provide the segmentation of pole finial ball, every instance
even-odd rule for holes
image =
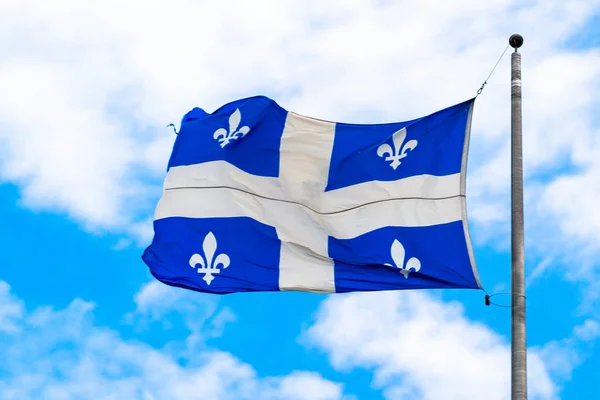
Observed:
[[[522,36],[518,34],[514,34],[510,36],[509,41],[510,46],[516,49],[522,46],[524,40]]]

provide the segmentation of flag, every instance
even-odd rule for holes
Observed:
[[[156,207],[154,221],[154,238],[142,256],[154,277],[163,283],[193,290],[220,294],[253,291],[303,291],[323,293],[433,288],[480,288],[466,218],[465,179],[473,99],[410,121],[380,124],[357,124],[329,122],[287,111],[270,98],[259,96],[230,102],[210,114],[196,107],[184,116],[172,150],[161,197]]]

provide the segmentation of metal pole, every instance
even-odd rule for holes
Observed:
[[[524,232],[523,185],[522,132],[521,72],[521,55],[517,50],[523,43],[522,35],[514,34],[509,38],[509,44],[516,50],[512,53],[511,62],[511,199],[512,218],[511,223],[512,245],[512,288],[511,365],[511,400],[527,400],[527,364],[526,341],[526,316],[525,293],[524,264]]]

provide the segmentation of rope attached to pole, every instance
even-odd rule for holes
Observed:
[[[482,84],[480,88],[478,89],[476,97],[480,95],[488,81],[494,72],[499,63],[502,59],[504,55],[509,47],[509,43],[505,48],[501,55],[492,69],[488,76]]]
[[[488,306],[492,305],[495,306],[503,308],[511,308],[511,305],[506,305],[495,303],[491,300],[492,297],[500,295],[511,295],[511,297],[513,293],[509,292],[505,292],[495,293],[491,295],[486,292],[485,299],[485,305]],[[524,298],[526,297],[523,295],[517,295]]]

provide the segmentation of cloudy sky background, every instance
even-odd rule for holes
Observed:
[[[198,105],[209,112],[234,99],[260,94],[273,98],[286,109],[317,118],[347,122],[389,122],[416,118],[473,97],[515,31],[523,35],[524,142],[530,399],[591,398],[599,395],[600,279],[600,49],[600,1],[398,1],[372,0],[148,1],[0,0],[0,358],[0,399],[68,399],[72,398],[199,399],[507,399],[510,379],[510,309],[484,306],[481,291],[430,291],[322,296],[298,293],[260,293],[216,297],[168,287],[152,280],[139,256],[152,237],[152,217],[175,134],[164,127]],[[510,291],[510,49],[475,104],[467,183],[468,214],[481,280],[488,293]],[[508,295],[493,297],[499,304],[510,304]]]

